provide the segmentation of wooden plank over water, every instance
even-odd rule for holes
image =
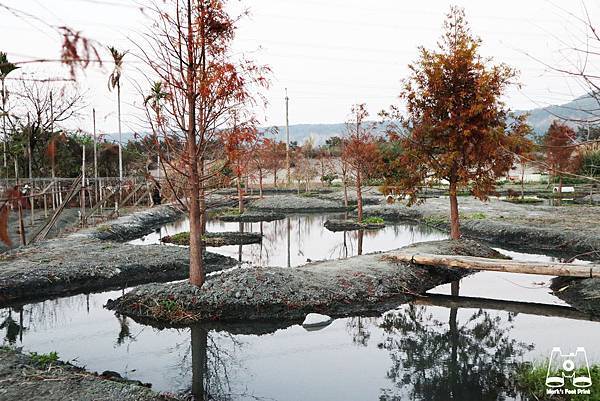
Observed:
[[[389,253],[390,257],[401,262],[405,262],[428,266],[434,266],[480,270],[501,272],[531,274],[553,276],[576,277],[581,278],[600,277],[600,265],[594,264],[588,264],[582,265],[578,264],[516,261],[512,260],[482,258],[480,257],[445,255],[440,255],[421,253],[410,253],[399,251]]]

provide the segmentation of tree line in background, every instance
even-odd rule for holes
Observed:
[[[324,185],[340,184],[344,190],[344,201],[347,206],[349,186],[356,192],[358,220],[362,222],[362,188],[366,185],[380,185],[383,192],[406,200],[411,204],[423,201],[422,188],[443,184],[449,187],[451,238],[460,238],[458,194],[465,191],[484,201],[495,192],[497,184],[517,165],[537,165],[563,183],[563,177],[600,177],[600,128],[589,126],[576,130],[558,121],[552,124],[541,143],[533,143],[526,116],[515,117],[501,100],[508,88],[517,84],[517,72],[505,64],[496,64],[478,54],[482,41],[471,33],[463,9],[452,7],[444,24],[443,34],[436,50],[421,48],[399,93],[407,111],[395,104],[380,113],[386,136],[376,135],[378,123],[370,122],[366,104],[352,106],[345,131],[318,146],[309,138],[303,144],[278,142],[276,131],[260,129],[253,110],[264,105],[260,91],[268,86],[269,68],[234,56],[231,50],[238,20],[226,13],[224,0],[170,0],[145,7],[153,26],[136,44],[138,54],[147,68],[148,89],[143,102],[148,130],[121,147],[100,134],[97,147],[100,176],[145,175],[156,169],[164,181],[161,190],[188,211],[190,219],[190,283],[201,286],[204,281],[202,236],[206,228],[206,198],[213,190],[235,186],[240,213],[245,210],[244,198],[249,186],[255,186],[260,196],[269,177],[274,187],[291,186],[308,192],[317,179]],[[22,80],[19,89],[5,90],[5,78],[18,67],[1,55],[4,176],[75,176],[80,173],[84,146],[87,160],[91,159],[93,137],[88,133],[67,131],[60,127],[80,111],[83,98],[74,85]],[[120,81],[125,53],[110,47],[115,66],[108,83],[117,93],[117,106],[120,111]],[[96,52],[75,36],[73,45],[66,46],[75,60],[81,52]],[[292,168],[290,178],[279,178],[289,156]]]

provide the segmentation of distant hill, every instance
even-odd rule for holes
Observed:
[[[565,121],[574,128],[583,124],[579,121],[584,121],[600,117],[600,106],[595,98],[585,95],[565,104],[559,105],[553,105],[541,108],[538,108],[526,111],[516,111],[517,114],[529,113],[528,121],[537,135],[543,135],[554,120],[558,119],[573,120],[580,120],[578,121]]]
[[[522,110],[516,111],[516,114],[529,114],[528,121],[533,128],[537,136],[542,135],[546,132],[552,121],[559,118],[584,121],[594,116],[600,117],[600,106],[595,99],[589,96],[583,96],[572,101],[561,105],[553,105],[542,108],[538,108],[530,110]],[[317,145],[325,143],[325,140],[331,137],[344,135],[346,128],[345,123],[333,123],[331,124],[296,124],[290,125],[290,141],[295,141],[301,144],[307,139],[312,137]],[[285,141],[285,126],[277,126],[278,133],[275,137],[280,140]],[[133,133],[123,133],[123,138],[124,142],[134,138]],[[566,122],[575,128],[581,124],[576,122]],[[118,134],[108,134],[108,137],[116,140]],[[380,128],[379,134],[383,133],[383,128]],[[267,136],[273,137],[273,133]]]
[[[300,145],[307,139],[312,137],[317,145],[325,143],[326,139],[336,136],[343,136],[346,132],[346,123],[335,123],[333,124],[300,124],[290,125],[290,141],[297,141]],[[276,128],[278,132],[277,138],[284,141],[286,137],[285,126],[279,126],[274,128]],[[383,135],[385,125],[376,124],[377,128],[375,134],[378,135]],[[271,133],[270,136],[274,136]]]

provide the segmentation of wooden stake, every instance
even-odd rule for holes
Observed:
[[[25,226],[24,228],[23,214],[21,202],[20,200],[18,203],[18,207],[19,227],[19,231],[21,243],[21,245],[25,246],[26,245]]]
[[[81,189],[80,202],[81,222],[82,226],[85,226],[85,195],[86,179],[85,170],[86,166],[85,145],[82,145],[82,180]]]

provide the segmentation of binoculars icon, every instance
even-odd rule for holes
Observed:
[[[548,366],[546,381],[546,386],[554,388],[563,387],[565,383],[565,379],[570,379],[574,387],[581,388],[591,387],[592,383],[586,351],[583,347],[578,347],[575,353],[563,354],[559,347],[553,347]]]

